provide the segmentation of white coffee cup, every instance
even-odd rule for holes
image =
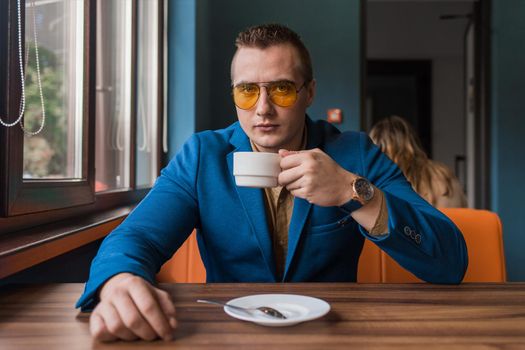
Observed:
[[[276,153],[258,152],[235,152],[233,156],[233,173],[237,186],[263,188],[279,186],[277,178],[281,171],[280,164],[281,157]]]

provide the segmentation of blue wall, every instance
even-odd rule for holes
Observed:
[[[493,0],[492,21],[492,201],[492,209],[498,213],[502,219],[507,265],[508,279],[514,281],[525,281],[525,187],[523,179],[525,178],[525,23],[525,0]]]
[[[326,118],[326,108],[342,108],[344,116],[343,123],[339,127],[343,130],[358,130],[360,126],[360,31],[360,0],[304,0],[270,1],[252,0],[248,2],[239,0],[218,1],[208,0],[178,0],[169,2],[169,82],[170,158],[193,131],[222,128],[237,120],[230,92],[230,64],[235,50],[234,41],[238,32],[251,25],[278,21],[289,26],[300,34],[311,53],[314,67],[314,75],[317,81],[317,97],[308,112],[313,119]]]
[[[169,2],[168,13],[168,84],[168,92],[167,96],[168,102],[168,155],[171,160],[183,143],[195,130],[195,112],[196,64],[196,0],[178,0]]]

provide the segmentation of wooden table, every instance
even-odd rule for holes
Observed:
[[[43,350],[66,349],[128,349],[135,348],[214,349],[364,349],[525,349],[525,283],[493,284],[465,284],[458,286],[446,286],[422,284],[384,285],[341,283],[314,284],[166,284],[161,286],[172,294],[178,311],[179,326],[172,342],[97,343],[91,339],[88,328],[88,317],[73,308],[83,288],[82,284],[65,284],[22,286],[2,286],[0,294],[0,349],[36,349]],[[289,327],[271,328],[237,320],[226,315],[221,308],[194,302],[199,298],[212,298],[226,301],[232,298],[259,293],[288,293],[303,294],[322,298],[331,304],[332,310],[323,318]]]

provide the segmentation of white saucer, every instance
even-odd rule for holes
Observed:
[[[269,316],[259,311],[249,311],[245,312],[224,306],[224,310],[228,315],[241,320],[247,321],[266,326],[288,326],[322,317],[330,311],[330,305],[323,300],[316,298],[302,295],[284,294],[260,294],[231,299],[228,303],[236,306],[252,308],[263,306],[268,306],[276,309],[288,318],[280,319]]]

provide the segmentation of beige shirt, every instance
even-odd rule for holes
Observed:
[[[269,231],[272,239],[272,247],[274,254],[276,269],[278,280],[282,279],[286,262],[288,246],[288,231],[294,204],[294,197],[284,186],[276,186],[278,187],[264,189],[265,207],[266,214]],[[306,128],[305,126],[302,138],[300,150],[306,149]],[[253,151],[258,152],[257,146],[250,140],[251,146]]]
[[[278,187],[265,189],[265,203],[269,229],[272,236],[272,244],[275,260],[277,276],[282,279],[285,265],[288,247],[288,231],[294,204],[294,197],[285,187],[279,186]]]
[[[288,231],[294,204],[294,197],[285,187],[279,186],[277,187],[264,189],[265,199],[265,209],[269,230],[272,240],[272,245],[275,259],[276,269],[279,280],[282,279],[286,262],[286,258],[288,249]],[[376,193],[381,196],[381,210],[379,214],[374,227],[370,232],[371,235],[385,235],[388,231],[388,211],[383,192],[376,188]],[[305,130],[302,143],[301,150],[305,149],[306,145],[306,128]],[[259,151],[254,143],[250,140],[251,146],[253,151],[257,152]]]

